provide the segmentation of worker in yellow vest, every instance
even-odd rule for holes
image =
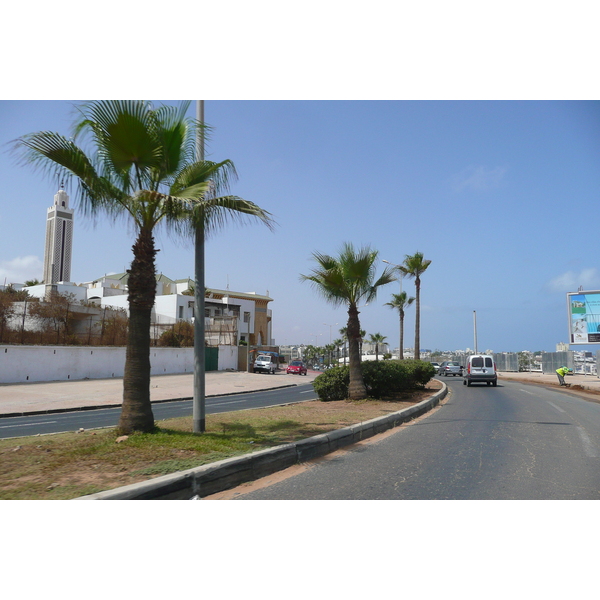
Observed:
[[[560,368],[556,370],[557,375],[561,386],[566,386],[567,384],[565,383],[564,376],[569,372],[573,370],[569,369],[565,366],[561,366]]]

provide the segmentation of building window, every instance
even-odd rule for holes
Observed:
[[[179,306],[179,319],[183,319],[183,312],[184,308],[183,306]]]

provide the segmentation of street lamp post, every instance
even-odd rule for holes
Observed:
[[[330,335],[329,344],[331,347],[332,339],[332,327],[333,325],[325,323],[322,323],[326,326],[329,326],[330,330]],[[331,363],[331,349],[330,351],[330,365]],[[339,324],[337,323],[333,324],[336,326]]]
[[[193,403],[193,433],[205,433],[205,307],[205,277],[204,268],[205,264],[204,245],[204,222],[196,227],[195,236],[195,268],[194,291],[194,376]],[[203,128],[199,125],[197,129],[196,148],[196,161],[204,161],[204,139]],[[204,123],[204,100],[196,100],[196,118],[199,123]]]

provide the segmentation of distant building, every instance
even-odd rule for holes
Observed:
[[[61,188],[54,197],[54,205],[47,210],[47,218],[43,278],[44,284],[51,285],[60,282],[70,282],[70,276],[73,235],[73,210],[69,208],[69,195]]]
[[[561,342],[556,344],[556,352],[565,352],[570,350],[570,345],[566,343]]]

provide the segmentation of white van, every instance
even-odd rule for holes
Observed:
[[[483,382],[489,385],[497,386],[497,373],[495,364],[492,356],[488,355],[472,355],[467,358],[466,367],[463,372],[463,384],[470,386],[474,382]]]
[[[267,354],[260,354],[256,357],[253,368],[254,373],[261,372],[271,373],[274,374],[278,368],[276,362],[275,364],[273,355]]]

